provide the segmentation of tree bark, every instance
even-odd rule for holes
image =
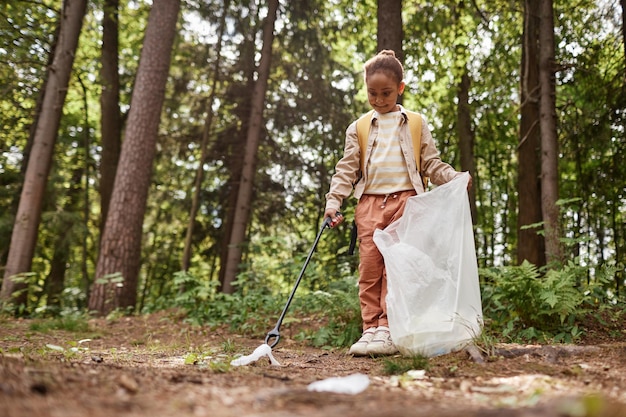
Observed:
[[[125,137],[123,143],[108,215],[101,241],[100,251],[96,269],[96,277],[89,300],[89,309],[101,314],[106,314],[118,308],[134,308],[137,300],[137,287],[141,258],[142,228],[156,147],[161,110],[164,99],[173,43],[176,32],[176,25],[180,7],[180,0],[155,0],[151,9],[133,93]],[[113,274],[121,274],[123,283],[110,282],[106,278]]]
[[[55,49],[54,58],[49,71],[42,107],[35,133],[11,238],[11,245],[7,259],[0,299],[7,301],[13,298],[14,293],[25,288],[23,283],[18,284],[11,278],[19,274],[30,271],[38,234],[38,227],[40,222],[43,198],[51,164],[56,139],[78,43],[87,4],[87,0],[65,0],[61,14],[59,38]],[[27,302],[23,291],[21,296],[13,299],[14,303],[22,306]]]
[[[243,158],[237,154],[230,153],[231,157],[229,163],[232,174],[226,187],[226,195],[223,195],[223,199],[226,203],[227,208],[222,227],[222,241],[228,242],[232,234],[234,220],[236,211],[235,208],[237,204],[237,195],[236,191],[239,187],[243,165]],[[226,275],[229,252],[229,244],[221,245],[219,256],[220,260],[219,276],[220,288],[224,288],[226,280]],[[234,140],[240,144],[240,149],[245,147],[245,138],[241,139],[241,135],[236,133]]]
[[[101,204],[100,233],[102,233],[107,216],[121,149],[121,140],[122,122],[119,105],[120,92],[119,63],[118,16],[119,0],[105,0],[102,25],[103,29],[101,60],[101,69],[102,91],[100,99],[101,107],[101,134],[102,151],[101,156],[99,189]]]
[[[254,88],[251,104],[250,122],[248,128],[241,179],[237,192],[237,201],[232,231],[229,242],[222,292],[227,293],[234,292],[233,282],[235,281],[242,257],[242,249],[250,216],[250,210],[258,149],[262,126],[265,97],[271,64],[272,45],[274,37],[274,28],[279,2],[278,0],[269,0],[268,5],[268,12],[263,31],[263,43],[258,72],[258,78]]]
[[[623,43],[624,55],[625,61],[626,59],[626,0],[622,0],[620,1],[622,12],[622,39]],[[625,77],[626,79],[626,75],[625,73]]]
[[[23,187],[24,180],[31,152],[38,123],[42,110],[45,93],[50,75],[50,71],[46,71],[43,78],[40,91],[38,95],[35,107],[33,120],[29,128],[29,136],[26,144],[22,152],[22,164],[20,168],[20,175],[19,184],[11,202],[10,211],[12,215],[15,215],[18,209],[21,194]],[[60,25],[57,25],[54,34],[45,68],[51,68],[54,61],[54,54],[57,48],[59,37]],[[6,265],[10,245],[6,245],[0,252],[0,265]],[[13,224],[11,229],[0,237],[4,241],[10,241]]]
[[[400,62],[404,62],[403,46],[402,11],[402,0],[378,0],[377,7],[377,51],[388,49],[393,50]],[[398,95],[398,103],[402,104],[402,95]]]
[[[378,22],[377,25],[377,51],[388,49],[393,50],[400,61],[403,62],[403,48],[402,44],[403,40],[402,19],[402,0],[378,0],[377,15]]]
[[[459,137],[461,170],[470,172],[474,180],[474,184],[477,184],[474,149],[475,136],[471,124],[471,112],[469,102],[469,94],[471,83],[467,68],[461,78],[458,89],[457,128]],[[469,190],[470,209],[473,224],[477,224],[476,189],[476,185]]]
[[[539,17],[537,13],[539,0],[524,0],[524,26],[522,44],[520,92],[521,98],[521,114],[518,150],[518,177],[517,181],[518,203],[517,231],[518,235],[517,250],[517,263],[521,264],[525,260],[537,266],[544,266],[546,262],[544,237],[538,231],[539,226],[532,228],[525,227],[542,223],[540,161],[541,136],[539,120],[539,68],[537,60],[539,52]]]
[[[65,286],[65,274],[67,269],[67,265],[71,250],[71,234],[78,217],[73,213],[78,213],[77,209],[81,199],[82,193],[81,182],[84,170],[83,168],[76,168],[73,173],[72,178],[61,217],[58,228],[55,232],[55,239],[53,256],[50,262],[50,270],[46,278],[45,288],[47,299],[47,306],[51,306],[60,307],[61,294]]]
[[[557,203],[559,197],[558,174],[558,142],[556,112],[556,104],[554,28],[553,5],[551,0],[540,0],[539,59],[540,110],[541,150],[541,190],[542,212],[544,224],[547,264],[562,262],[562,251],[560,241],[559,211]]]
[[[612,202],[611,209],[611,221],[615,246],[615,259],[624,259],[624,244],[626,240],[624,233],[625,231],[623,218],[619,216],[620,209],[619,198],[615,198]],[[623,53],[623,57],[624,63],[626,63],[626,0],[620,0],[622,23],[621,31],[622,35]],[[616,294],[620,295],[626,277],[624,268],[616,272],[614,277]],[[623,159],[623,153],[618,151],[613,153],[612,162],[613,166],[617,171],[617,167],[624,166]],[[626,96],[626,64],[622,77],[621,96],[622,100],[619,100],[623,103]],[[622,119],[622,133],[626,128],[626,120]],[[620,263],[624,266],[624,260]]]

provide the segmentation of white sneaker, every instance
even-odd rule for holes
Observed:
[[[388,326],[379,326],[376,330],[374,336],[366,346],[366,355],[391,355],[399,352],[392,340]]]
[[[355,356],[368,356],[367,347],[370,342],[374,337],[376,331],[376,327],[372,327],[365,330],[360,338],[357,342],[352,345],[348,353]]]

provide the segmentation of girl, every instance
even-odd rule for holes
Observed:
[[[436,185],[444,184],[461,173],[442,161],[426,122],[421,116],[414,113],[412,117],[421,117],[421,169],[417,166],[408,119],[408,112],[396,101],[405,88],[403,67],[392,50],[383,50],[364,64],[364,74],[369,104],[373,109],[373,113],[363,116],[370,118],[370,126],[363,166],[361,170],[361,151],[357,134],[357,121],[353,122],[347,129],[343,156],[336,166],[326,198],[325,217],[330,217],[332,228],[344,220],[339,211],[343,201],[353,192],[358,201],[355,211],[355,221],[358,233],[360,263],[359,268],[359,295],[363,328],[363,333],[359,340],[351,346],[349,353],[357,356],[374,355],[389,355],[397,352],[389,332],[386,303],[387,284],[384,261],[373,240],[373,233],[378,228],[383,229],[402,215],[406,200],[410,197],[425,191],[421,176],[430,177],[431,182]]]

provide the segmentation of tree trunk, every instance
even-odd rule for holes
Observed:
[[[540,158],[541,138],[539,120],[539,69],[537,60],[539,44],[539,18],[537,12],[539,0],[524,0],[524,27],[522,43],[521,74],[521,107],[520,134],[518,149],[518,178],[517,182],[518,198],[518,207],[517,229],[518,233],[517,254],[517,263],[521,264],[525,260],[537,266],[544,266],[546,262],[544,237],[538,231],[539,226],[531,228],[525,227],[540,224],[542,220],[541,201]]]
[[[622,15],[622,37],[624,52],[624,57],[626,61],[626,0],[621,0],[620,3],[621,3]]]
[[[12,198],[10,209],[10,214],[15,215],[18,209],[21,194],[23,187],[24,180],[36,132],[44,101],[44,98],[50,76],[50,71],[46,71],[44,75],[39,93],[36,101],[33,120],[29,128],[29,136],[26,144],[22,152],[22,164],[20,168],[20,173],[19,184],[15,194]],[[57,25],[54,34],[45,68],[52,68],[54,60],[54,55],[59,41],[60,25]],[[0,265],[6,265],[10,245],[5,245],[0,253]],[[0,238],[7,242],[10,241],[13,225],[12,227],[3,234]]]
[[[393,50],[400,62],[404,62],[403,46],[402,11],[402,0],[378,0],[377,7],[377,51],[388,49]],[[398,103],[402,104],[402,95],[398,95]]]
[[[403,49],[402,44],[403,40],[402,19],[402,0],[378,0],[377,15],[378,22],[377,25],[377,51],[388,49],[393,50],[400,61],[403,62]]]
[[[250,210],[258,149],[262,126],[265,97],[271,64],[272,45],[274,37],[274,23],[276,18],[279,0],[270,0],[268,6],[268,12],[263,31],[263,43],[258,72],[258,78],[254,88],[251,105],[250,122],[248,128],[241,179],[237,193],[237,203],[235,207],[235,214],[231,236],[229,242],[225,274],[222,289],[223,293],[232,293],[234,289],[233,283],[236,277],[242,257],[242,246],[245,239],[246,229],[250,216]]]
[[[544,224],[546,251],[546,259],[549,264],[562,262],[562,252],[560,242],[559,210],[557,204],[559,196],[558,177],[558,142],[556,112],[556,101],[554,28],[553,5],[551,0],[540,0],[539,59],[540,112],[541,148],[541,190],[542,212]]]
[[[183,272],[189,269],[192,252],[193,234],[195,226],[196,215],[200,205],[200,197],[202,184],[204,177],[204,165],[208,152],[208,144],[213,121],[213,104],[215,100],[216,91],[218,84],[220,60],[223,36],[224,32],[226,16],[229,7],[230,1],[226,0],[224,4],[218,32],[216,57],[213,69],[213,75],[210,95],[207,104],[207,114],[201,142],[201,151],[200,162],[196,174],[192,199],[192,203],[186,235],[182,261],[181,264]]]
[[[618,220],[618,214],[619,210],[617,201],[614,198],[612,211],[613,217],[613,227],[615,239],[615,259],[623,259],[623,244],[626,239],[624,235],[624,222]],[[624,61],[626,64],[626,0],[621,0],[622,10],[622,43],[624,46]],[[624,268],[620,271],[616,272],[615,281],[615,291],[617,295],[620,295],[620,288],[624,281]],[[619,161],[618,154],[614,152],[613,157],[614,162],[613,167],[623,166],[623,163]],[[626,97],[626,68],[624,71],[624,80],[622,84],[622,97]],[[622,120],[622,129],[626,129],[626,121]]]
[[[67,265],[71,250],[71,234],[78,217],[74,215],[77,211],[82,196],[81,189],[81,182],[84,170],[83,168],[76,168],[73,173],[68,195],[65,196],[66,204],[64,204],[61,220],[55,233],[54,251],[52,259],[50,263],[50,270],[46,279],[46,284],[47,306],[53,306],[60,307],[60,302],[61,294],[64,288],[65,274],[67,269]]]
[[[59,125],[80,34],[87,4],[86,0],[65,0],[61,14],[59,38],[55,50],[53,62],[50,68],[40,116],[37,124],[14,225],[0,298],[2,300],[10,300],[15,292],[24,288],[24,284],[18,284],[12,279],[15,275],[30,271],[32,264],[32,260],[36,244],[41,214],[43,198],[51,163]],[[13,301],[20,306],[27,302],[23,291],[21,296]]]
[[[169,69],[172,48],[180,6],[180,0],[155,0],[151,9],[133,93],[125,137],[123,143],[108,215],[101,241],[100,251],[96,269],[96,277],[89,300],[89,309],[102,314],[106,314],[118,308],[134,308],[137,300],[137,285],[141,259],[142,228],[156,147],[159,123]],[[121,274],[123,283],[108,282],[107,278],[113,274]]]
[[[243,159],[236,153],[231,153],[230,161],[232,174],[226,187],[227,195],[224,196],[224,202],[225,200],[227,209],[225,213],[225,218],[222,227],[222,242],[228,242],[232,234],[237,202],[237,194],[235,191],[239,187],[243,165]],[[224,288],[226,280],[226,275],[229,250],[229,245],[223,244],[220,249],[220,259],[219,280],[221,288]],[[240,148],[245,147],[245,140],[240,139],[241,135],[237,135],[235,140],[240,143]]]
[[[119,0],[105,0],[102,25],[103,31],[101,58],[101,69],[102,91],[100,99],[101,107],[101,125],[102,149],[100,167],[100,176],[99,189],[101,204],[100,230],[101,234],[106,220],[120,154],[122,123],[119,106],[120,93],[119,66],[118,18]]]
[[[462,75],[458,90],[457,127],[459,138],[461,166],[461,171],[469,171],[474,178],[474,184],[477,184],[476,177],[474,150],[475,137],[471,124],[471,113],[469,103],[469,93],[471,82],[467,69]],[[477,224],[476,192],[475,191],[475,186],[469,190],[470,209],[473,224]]]

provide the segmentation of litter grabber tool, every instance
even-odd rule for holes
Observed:
[[[265,343],[256,348],[252,354],[237,358],[231,361],[231,366],[238,366],[247,365],[258,360],[264,356],[268,357],[272,365],[280,366],[280,364],[272,355],[272,348],[278,344],[280,337],[280,327],[306,269],[307,266],[315,250],[325,228],[330,227],[334,227],[335,224],[330,217],[326,217],[315,239],[315,242],[310,250],[303,266],[293,288],[286,304],[284,307],[275,327],[268,333],[265,339]],[[337,216],[342,215],[338,211]]]
[[[276,346],[280,339],[280,334],[279,330],[283,320],[290,305],[308,264],[317,246],[323,232],[325,228],[334,226],[330,217],[326,217],[315,239],[314,243],[309,252],[304,264],[296,281],[289,297],[277,322],[276,326],[266,335],[265,344],[269,345],[272,348]],[[337,215],[341,215],[338,211]]]

